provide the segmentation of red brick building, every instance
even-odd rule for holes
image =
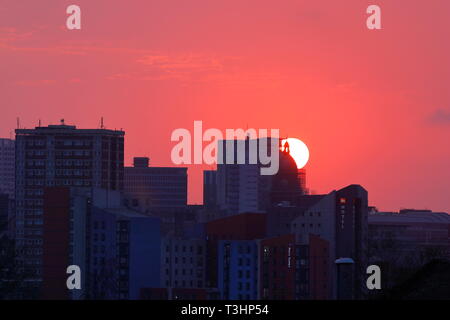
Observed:
[[[295,294],[296,259],[295,252],[295,235],[291,234],[262,240],[260,241],[260,265],[259,269],[260,277],[260,295],[261,299],[270,300],[295,300]]]
[[[68,290],[66,284],[67,277],[66,270],[69,265],[69,250],[70,192],[70,188],[60,187],[54,187],[50,188],[46,188],[44,194],[44,205],[43,252],[42,279],[43,277],[42,295],[43,299],[69,299]]]

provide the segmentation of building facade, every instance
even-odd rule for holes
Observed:
[[[260,241],[260,268],[259,266],[260,279],[259,290],[260,298],[264,300],[295,300],[296,259],[296,255],[295,236],[291,234],[287,234],[279,237],[267,238]]]
[[[201,289],[206,287],[205,279],[206,277],[206,240],[190,238],[192,239],[174,237],[168,236],[163,239],[161,250],[161,285],[167,288]],[[175,297],[168,297],[172,299]]]
[[[43,259],[42,299],[139,299],[142,287],[160,287],[160,259],[161,237],[159,219],[142,215],[120,206],[120,193],[99,189],[58,187],[47,187],[44,194]],[[79,266],[81,273],[81,289],[68,290],[66,285],[67,275],[66,270],[69,265]]]
[[[0,194],[0,237],[6,234],[9,238],[13,238],[14,234],[13,224],[14,212],[15,212],[14,207],[15,204],[13,198],[12,200],[8,194]]]
[[[74,126],[65,125],[63,121],[60,125],[50,125],[46,127],[37,127],[33,129],[16,129],[16,183],[15,188],[16,210],[15,226],[16,240],[20,253],[22,267],[34,275],[38,282],[41,276],[42,252],[44,188],[49,187],[73,187],[102,188],[108,190],[123,190],[123,171],[124,131],[101,129],[78,129]]]
[[[298,170],[294,159],[290,156],[289,147],[283,149],[279,144],[280,139],[271,138],[267,139],[225,140],[218,142],[218,161],[217,170],[214,176],[216,186],[213,190],[210,185],[213,174],[209,172],[205,175],[204,183],[206,203],[214,199],[216,206],[217,218],[230,215],[248,212],[266,212],[271,206],[283,203],[295,203],[298,197],[306,193],[304,170]],[[262,175],[260,170],[266,166],[259,161],[252,161],[251,150],[259,155],[264,149],[264,143],[267,143],[267,152],[271,152],[270,147],[272,143],[277,145],[276,151],[278,155],[278,171],[273,175]],[[217,192],[213,196],[211,192]],[[231,150],[232,155],[228,158]],[[239,151],[244,155],[238,154]]]
[[[124,191],[129,206],[144,213],[151,213],[160,209],[180,208],[187,206],[187,168],[181,167],[153,167],[149,166],[149,158],[143,157],[135,157],[133,167],[125,167],[125,176]]]
[[[256,300],[258,297],[258,243],[254,240],[222,240],[218,242],[218,288],[221,300]]]
[[[309,297],[313,299],[319,297],[325,297],[329,299],[337,298],[338,287],[337,278],[337,267],[333,262],[340,258],[351,258],[354,262],[354,287],[350,289],[349,295],[357,299],[363,298],[365,294],[365,270],[367,266],[368,236],[368,218],[367,191],[359,185],[351,185],[345,188],[333,191],[325,195],[304,195],[300,197],[295,205],[274,207],[267,214],[267,227],[269,236],[280,236],[286,234],[295,234],[295,242],[299,249],[298,255],[304,263],[300,267],[304,269],[309,265],[309,277],[314,276],[322,282],[321,286],[311,287],[312,282],[302,280],[303,274],[299,275],[299,288],[296,293],[297,297]],[[322,248],[328,253],[319,255],[328,267],[319,275],[312,266],[315,262],[310,260],[319,253],[312,253],[315,247]]]
[[[0,138],[0,194],[8,194],[9,198],[13,199],[15,195],[15,141],[11,139]]]

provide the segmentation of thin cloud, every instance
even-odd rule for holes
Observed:
[[[438,109],[437,109],[429,116],[428,121],[430,123],[434,125],[449,126],[450,126],[450,110]]]
[[[199,72],[219,72],[224,70],[224,63],[217,58],[196,54],[186,54],[184,55],[175,55],[171,56],[165,55],[147,55],[138,59],[137,62],[153,68],[161,69],[169,73],[174,72],[186,72],[190,73]]]
[[[16,81],[15,84],[19,86],[43,86],[52,85],[56,83],[56,81],[55,80],[51,80],[43,79],[41,80],[24,80]]]

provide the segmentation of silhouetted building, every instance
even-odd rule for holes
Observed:
[[[206,240],[203,239],[168,237],[163,238],[161,249],[161,284],[168,288],[177,288],[192,289],[205,288],[206,260]],[[168,297],[172,299],[175,297]]]
[[[0,138],[0,194],[7,194],[10,198],[14,198],[15,194],[15,140]]]
[[[328,253],[327,266],[327,297],[331,299],[337,297],[336,266],[332,262],[341,257],[354,259],[355,280],[352,295],[356,298],[362,298],[365,293],[365,270],[367,266],[368,234],[367,218],[368,212],[367,193],[360,185],[351,185],[345,188],[330,193],[326,195],[305,195],[298,198],[298,203],[294,205],[286,205],[271,208],[267,215],[267,227],[269,236],[278,236],[291,233],[296,236],[296,244],[311,249],[311,234],[327,242],[324,245]],[[310,296],[324,296],[324,290],[310,292]],[[297,296],[304,296],[305,290],[300,290]]]
[[[129,207],[136,209],[144,213],[151,213],[160,209],[175,208],[185,207],[187,204],[187,168],[181,167],[153,167],[149,166],[149,159],[144,157],[134,158],[134,167],[125,167],[125,194]]]
[[[72,189],[68,187],[48,187],[44,189],[43,206],[44,215],[43,215],[42,242],[41,248],[42,252],[42,291],[41,298],[46,299],[77,299],[84,295],[86,283],[87,259],[85,250],[87,239],[86,227],[89,204],[90,192],[88,188]],[[77,290],[69,291],[66,285],[67,275],[66,270],[69,265],[78,265],[82,271],[81,286],[83,291]]]
[[[266,214],[258,213],[245,213],[243,214],[235,215],[211,221],[205,224],[206,235],[207,239],[207,286],[213,288],[218,288],[218,274],[217,274],[219,266],[218,261],[218,249],[220,240],[251,240],[262,239],[266,237]]]
[[[43,274],[42,297],[46,299],[139,299],[141,287],[160,287],[160,260],[161,240],[159,219],[142,215],[120,206],[120,193],[97,189],[92,191],[88,188],[49,187],[44,191],[43,264]],[[66,270],[69,265],[79,266],[81,271],[81,289],[68,290],[66,284],[67,277]]]
[[[443,212],[433,212],[430,210],[414,210],[404,209],[399,212],[376,212],[368,216],[369,226],[369,235],[371,241],[393,240],[399,245],[392,250],[400,249],[397,253],[399,256],[408,251],[426,250],[427,248],[441,250],[445,254],[450,256],[450,214]]]
[[[218,248],[218,288],[220,295],[220,299],[225,300],[256,300],[258,297],[258,250],[259,246],[257,240],[221,240],[217,242]]]
[[[110,190],[123,190],[123,169],[124,131],[101,129],[78,129],[74,126],[64,124],[63,119],[61,125],[50,125],[46,127],[37,127],[33,129],[16,129],[16,217],[15,221],[16,243],[21,249],[20,260],[26,270],[34,273],[37,281],[41,276],[42,252],[42,240],[44,193],[44,187],[95,187]]]
[[[160,280],[160,259],[161,241],[160,222],[158,218],[145,216],[141,214],[120,208],[106,210],[108,212],[116,214],[117,237],[116,242],[116,256],[118,267],[112,269],[112,272],[118,272],[117,285],[119,299],[128,299],[135,300],[140,298],[140,290],[144,287],[158,287],[161,285]]]
[[[203,173],[203,203],[206,208],[216,208],[217,204],[217,171],[215,170],[204,170]]]
[[[310,234],[308,244],[306,245],[296,245],[296,268],[295,291],[295,299],[300,300],[325,300],[331,298],[330,290],[332,285],[331,274],[330,247],[329,242],[313,234]]]
[[[260,139],[252,140],[248,139],[244,140],[223,140],[218,142],[219,146],[219,150],[217,170],[215,180],[217,185],[216,190],[216,196],[208,195],[208,199],[216,199],[217,205],[219,210],[225,211],[227,215],[249,212],[266,212],[271,206],[286,202],[291,203],[295,203],[298,197],[306,193],[304,187],[305,171],[299,171],[294,160],[289,153],[289,148],[276,148],[279,155],[279,165],[278,172],[273,175],[261,175],[261,169],[265,166],[258,160],[252,164],[250,154],[251,146],[256,146],[253,151],[259,154],[262,147],[262,143],[266,142],[268,146],[266,151],[270,154],[270,146],[272,143],[279,144],[280,139],[270,138],[266,140]],[[234,163],[227,162],[227,145],[234,143]],[[205,189],[209,187],[210,179],[205,179]],[[245,161],[242,163],[238,163],[238,158],[242,156]],[[244,145],[243,149],[239,149],[239,144]],[[245,155],[237,155],[244,150]],[[206,174],[210,177],[210,173]]]
[[[354,291],[355,283],[355,279],[356,273],[354,260],[351,258],[340,258],[335,260],[336,270],[337,287],[337,291],[336,298],[339,300],[355,300],[355,289]]]
[[[11,197],[7,194],[1,194],[0,192],[0,237],[4,235],[8,236],[10,239],[13,235],[13,225],[12,220],[14,216],[14,200],[10,198]]]
[[[398,284],[402,275],[406,273],[405,269],[410,272],[414,272],[418,270],[427,263],[434,259],[450,259],[450,215],[443,212],[433,212],[430,210],[417,210],[405,209],[398,212],[383,212],[373,211],[369,216],[369,240],[370,264],[377,264],[382,268],[384,288],[388,288]]]
[[[259,268],[260,278],[259,290],[260,298],[264,300],[295,300],[296,278],[296,255],[295,236],[291,234],[287,234],[279,237],[264,239],[260,241],[260,264]]]

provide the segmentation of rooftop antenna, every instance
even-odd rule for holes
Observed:
[[[101,129],[104,129],[104,121],[102,116],[101,119]]]
[[[39,119],[38,123],[38,127],[41,127],[41,120]]]
[[[17,129],[20,129],[20,119],[18,116],[16,120],[17,120]]]

